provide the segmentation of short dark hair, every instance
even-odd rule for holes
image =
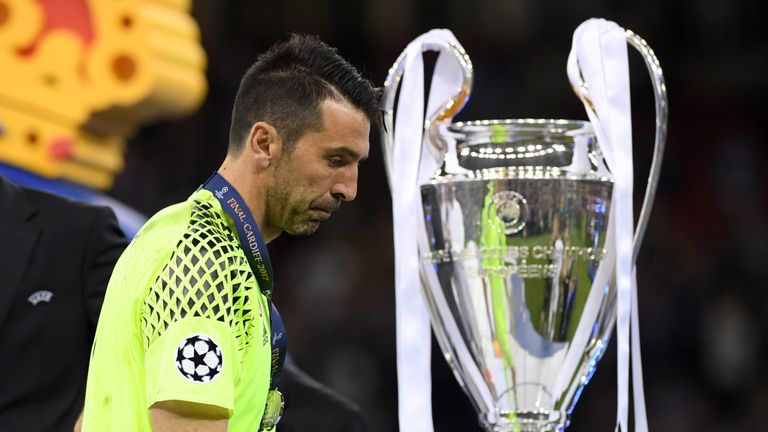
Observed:
[[[381,91],[361,76],[357,70],[331,47],[315,36],[293,34],[288,41],[276,44],[259,56],[242,78],[233,109],[229,138],[229,152],[240,152],[253,124],[259,121],[264,121],[274,126],[280,135],[289,152],[305,131],[322,128],[321,102],[330,99],[348,103],[364,113],[376,128],[381,124],[381,113],[379,102]]]

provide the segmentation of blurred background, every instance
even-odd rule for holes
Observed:
[[[768,268],[768,187],[764,104],[768,98],[768,33],[764,29],[765,3],[725,0],[631,2],[527,0],[260,0],[194,1],[192,13],[199,24],[208,61],[209,94],[201,109],[186,119],[147,126],[129,141],[125,168],[108,194],[148,215],[185,198],[218,167],[225,154],[231,106],[242,74],[260,53],[292,31],[316,34],[335,47],[379,87],[393,61],[412,39],[433,27],[451,29],[472,58],[477,73],[473,93],[459,120],[526,117],[586,119],[583,108],[570,89],[565,70],[573,30],[588,17],[605,17],[643,36],[659,56],[667,81],[670,105],[669,139],[658,195],[639,263],[640,313],[645,384],[650,427],[658,431],[722,431],[761,430],[768,421],[768,373],[760,365],[766,360]],[[371,157],[361,168],[358,199],[345,205],[310,238],[280,237],[270,245],[277,280],[275,300],[288,326],[290,349],[298,364],[320,381],[361,405],[372,416],[378,432],[395,431],[397,422],[391,201],[385,178],[378,136],[371,136]],[[613,342],[573,413],[571,431],[613,431],[616,411],[615,348]],[[435,347],[433,352],[434,414],[437,432],[480,431],[475,414]],[[650,83],[639,55],[630,51],[638,191],[644,186],[652,150],[654,109]]]

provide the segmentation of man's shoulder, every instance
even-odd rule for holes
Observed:
[[[19,192],[43,214],[55,214],[57,217],[70,219],[73,221],[82,221],[84,215],[93,215],[105,212],[110,212],[109,207],[76,200],[37,189],[22,186],[18,186]]]
[[[221,213],[220,205],[205,194],[197,192],[186,200],[164,208],[151,217],[136,235],[133,242],[140,247],[171,249],[177,249],[182,246],[193,246],[196,248],[220,248],[223,243],[227,243],[232,240],[231,232],[227,227]],[[212,237],[214,242],[208,242]]]
[[[103,230],[112,230],[112,227],[117,227],[117,219],[114,212],[110,207],[77,200],[36,189],[18,186],[19,200],[24,200],[32,210],[30,220],[32,224],[47,229],[56,230],[61,241],[69,241],[74,237],[86,235],[93,227],[98,225]]]

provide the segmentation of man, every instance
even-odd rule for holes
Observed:
[[[355,198],[359,162],[368,155],[370,122],[379,122],[378,91],[331,48],[314,37],[296,36],[261,55],[241,80],[233,111],[228,153],[218,172],[186,201],[162,210],[147,222],[118,262],[108,288],[92,354],[83,423],[83,431],[196,431],[270,431],[281,409],[281,397],[275,388],[284,352],[279,331],[280,319],[270,304],[272,277],[266,244],[284,231],[296,235],[310,235],[341,203]]]
[[[12,432],[21,431],[60,432],[71,431],[83,406],[88,358],[105,289],[114,265],[125,246],[126,241],[110,209],[77,202],[36,190],[16,186],[0,176],[0,370],[4,372],[0,389],[0,430]]]

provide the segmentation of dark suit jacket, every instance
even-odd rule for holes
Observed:
[[[291,362],[286,361],[280,379],[278,387],[285,397],[285,407],[283,415],[277,427],[277,432],[368,432],[372,431],[369,419],[358,406],[336,394],[326,387],[314,380],[302,371]]]
[[[90,349],[105,290],[113,267],[127,243],[110,209],[76,202],[43,192],[17,187],[0,177],[0,375],[0,430],[7,432],[26,431],[32,432],[71,431],[82,408]]]

